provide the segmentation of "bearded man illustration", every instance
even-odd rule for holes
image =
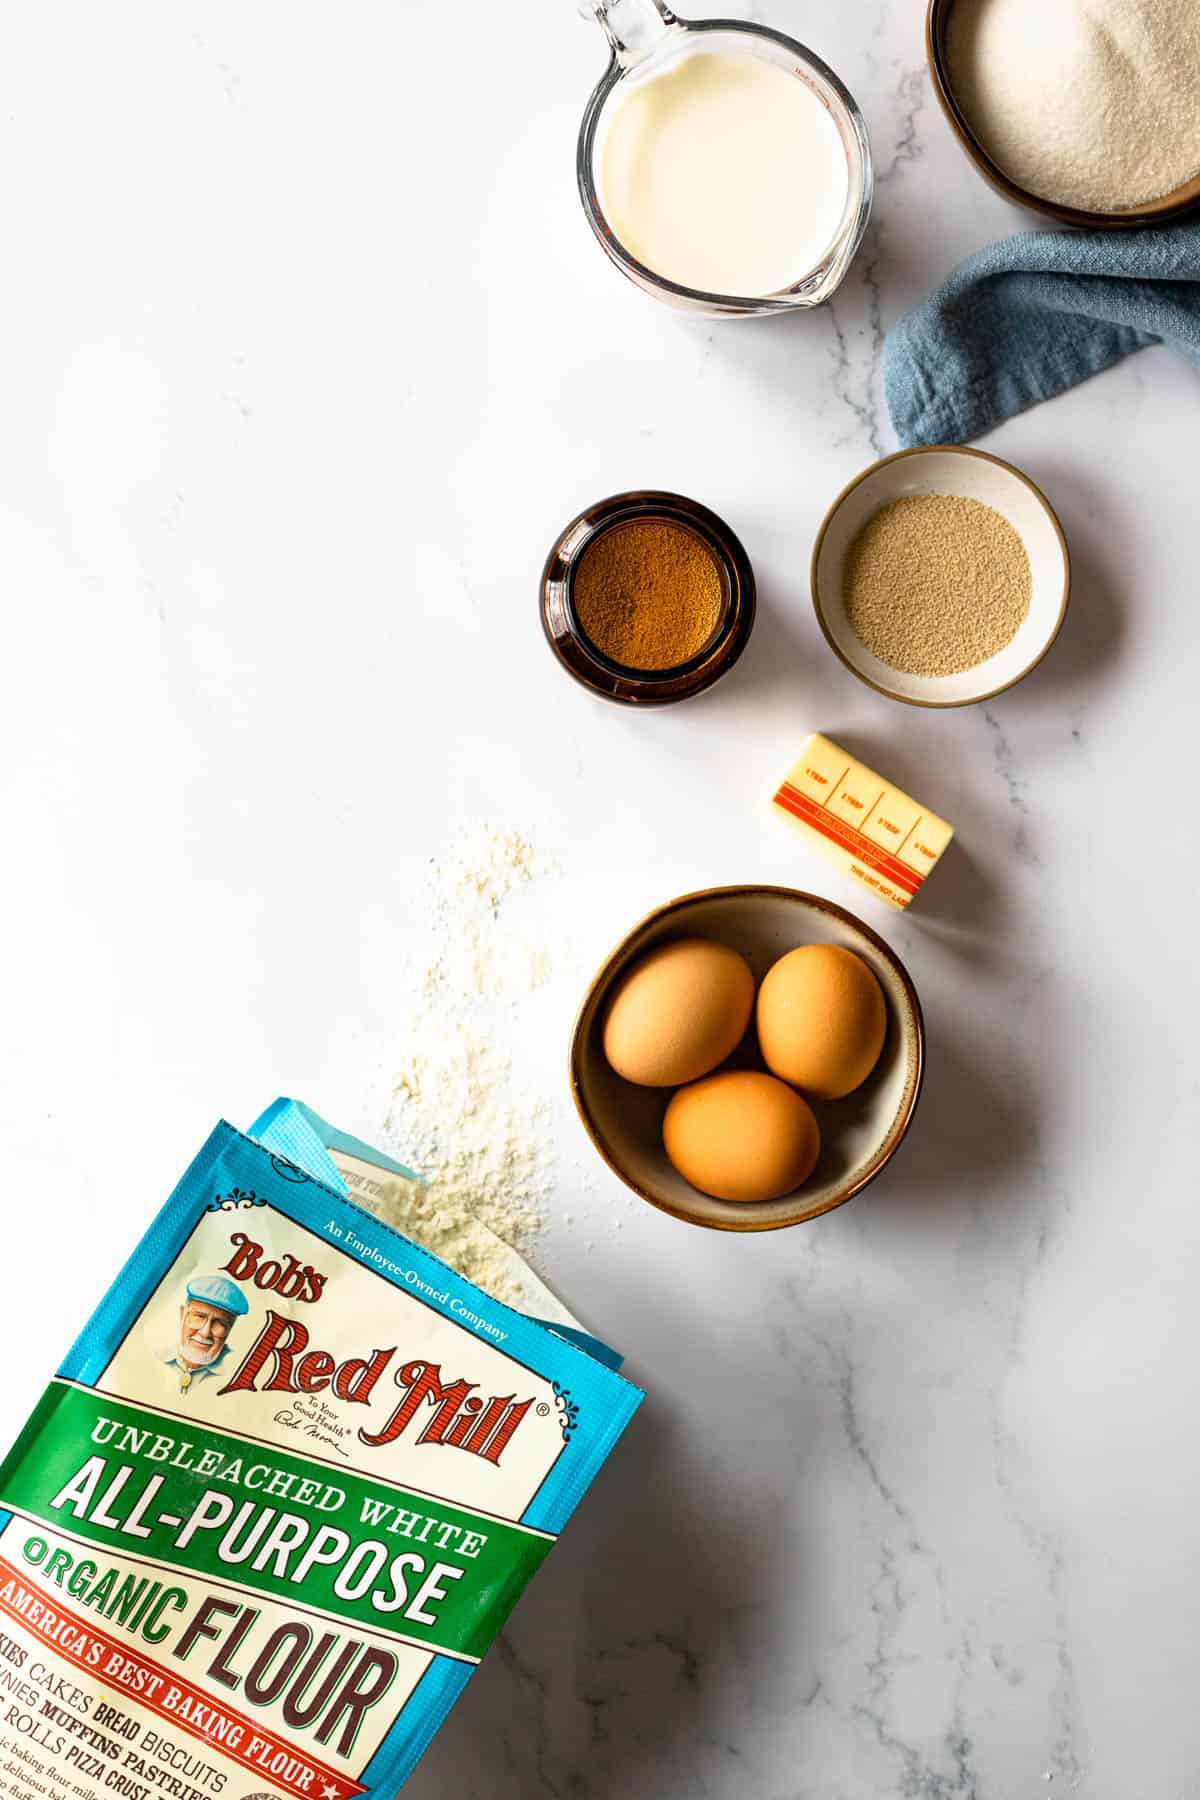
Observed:
[[[187,1394],[195,1383],[214,1377],[228,1353],[230,1332],[237,1318],[249,1312],[248,1303],[240,1287],[223,1274],[193,1276],[187,1283],[184,1303],[179,1310],[178,1342],[161,1358],[165,1365],[177,1373],[179,1393]]]

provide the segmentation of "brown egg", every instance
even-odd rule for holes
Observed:
[[[809,1176],[820,1152],[819,1126],[805,1100],[788,1085],[758,1071],[725,1071],[695,1082],[676,1093],[668,1105],[663,1124],[664,1147],[674,1168],[691,1186],[722,1200],[753,1203],[779,1198],[796,1190]]]
[[[742,956],[723,944],[694,938],[666,943],[648,952],[622,977],[611,1000],[603,1028],[603,1047],[610,1065],[628,1081],[651,1087],[681,1086],[711,1071],[733,1051],[748,1027],[754,1004],[754,977]]]
[[[886,1003],[878,979],[860,956],[843,947],[818,943],[793,950],[773,965],[760,987],[757,1004],[757,1029],[762,1056],[772,1073],[815,1098],[836,1099],[846,1095],[866,1080],[880,1057],[887,1029]]]

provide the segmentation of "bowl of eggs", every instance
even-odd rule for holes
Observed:
[[[588,989],[573,1029],[569,1076],[577,1109],[596,1150],[625,1184],[654,1206],[689,1223],[725,1230],[769,1230],[810,1220],[843,1204],[873,1180],[894,1155],[911,1122],[924,1078],[924,1026],[916,991],[900,960],[879,935],[847,910],[816,895],[778,886],[715,888],[673,900],[636,925],[606,960]]]

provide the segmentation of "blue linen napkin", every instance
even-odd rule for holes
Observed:
[[[1020,234],[997,242],[965,261],[941,287],[895,325],[883,346],[883,381],[888,410],[902,446],[963,442],[979,436],[1012,415],[1060,393],[1146,345],[1166,341],[1200,365],[1200,220],[1177,226],[1110,231],[1061,230]]]

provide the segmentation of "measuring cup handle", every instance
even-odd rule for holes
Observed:
[[[638,62],[655,49],[666,32],[680,22],[663,0],[583,0],[579,8],[583,16],[593,16],[605,32],[617,61],[625,68]]]

